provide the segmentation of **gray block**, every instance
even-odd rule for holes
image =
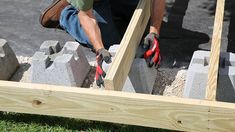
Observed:
[[[198,99],[205,99],[205,95],[208,77],[209,61],[210,52],[208,51],[196,51],[193,56],[187,73],[186,83],[183,95],[184,97]],[[216,99],[219,101],[234,102],[235,102],[235,90],[234,86],[235,80],[235,54],[231,53],[221,53],[220,59],[220,63],[218,79],[218,83]]]
[[[235,103],[235,54],[231,53],[222,53],[221,55],[220,68],[219,70],[218,85],[216,99],[219,101],[231,102]]]
[[[60,52],[62,48],[61,47],[58,41],[55,41],[51,40],[49,41],[45,41],[40,47],[40,51],[45,53],[46,55],[50,55]]]
[[[123,87],[123,91],[127,92],[138,93],[146,93],[148,94],[152,93],[153,88],[155,81],[157,73],[157,70],[154,68],[149,68],[145,60],[140,58],[139,58],[134,59],[134,60],[129,73],[126,81]],[[119,45],[115,45],[110,47],[109,51],[114,57],[116,52],[119,47]],[[110,65],[108,65],[104,63],[103,66],[104,70],[107,71]]]
[[[148,67],[146,62],[145,59],[137,58],[135,59],[134,60],[132,66],[129,73],[129,77],[134,88],[137,93],[152,93],[153,88],[156,78],[157,74],[157,70],[154,68],[150,68]]]
[[[19,65],[18,61],[15,54],[8,44],[7,45],[7,41],[3,39],[0,39],[0,80],[9,80],[12,75],[14,74],[17,69]]]
[[[75,42],[67,42],[63,48],[62,49],[57,41],[46,41],[40,46],[40,51],[35,53],[32,59],[29,78],[30,82],[37,83],[50,84],[57,85],[76,86],[80,87],[82,84],[90,69],[90,66],[84,53],[82,47],[79,43]]]
[[[207,82],[208,68],[210,52],[206,51],[195,51],[194,53],[187,72],[186,82],[184,90],[183,97],[193,98],[198,99],[204,99],[205,97],[205,93]]]

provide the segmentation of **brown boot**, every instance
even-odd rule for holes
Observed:
[[[59,27],[59,21],[61,13],[62,10],[68,5],[70,4],[66,1],[68,0],[54,0],[52,4],[40,15],[40,22],[43,27],[50,28],[55,28]]]

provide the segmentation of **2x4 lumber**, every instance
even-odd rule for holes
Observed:
[[[149,19],[150,17],[150,6],[151,0],[140,0],[140,1],[135,11],[131,20],[124,36],[121,42],[119,50],[117,52],[112,64],[109,69],[107,73],[107,75],[105,79],[105,88],[106,90],[110,90],[121,91],[126,79],[128,74],[130,70],[131,65],[133,62],[137,48],[141,40],[146,27]]]
[[[210,59],[209,68],[208,78],[208,82],[206,92],[206,100],[212,100],[210,101],[216,100],[217,81],[218,79],[219,62],[220,54],[221,40],[222,34],[223,20],[224,16],[225,0],[217,0],[216,14],[215,15],[214,28],[212,40]]]
[[[127,93],[115,91],[75,88],[71,87],[55,86],[39,84],[34,84],[0,81],[0,111],[24,113],[46,115],[66,117],[102,121],[125,124],[144,126],[177,130],[188,131],[233,131],[235,128],[235,104],[226,103],[202,100],[197,100],[177,98],[132,93]]]

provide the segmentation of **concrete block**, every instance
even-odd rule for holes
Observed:
[[[196,51],[193,56],[187,73],[186,83],[183,95],[184,97],[198,99],[205,99],[205,95],[208,77],[209,63],[210,52],[208,51]],[[231,53],[221,53],[220,60],[219,74],[218,81],[217,94],[216,98],[218,101],[235,102],[235,54]]]
[[[82,86],[84,80],[88,73],[90,69],[90,66],[84,53],[82,47],[79,43],[75,42],[67,42],[63,48],[61,48],[58,42],[59,41],[45,41],[41,46],[39,52],[36,52],[32,58],[31,66],[30,70],[30,74],[29,78],[30,82],[35,83],[51,84],[56,85],[75,86],[79,87]]]
[[[50,40],[52,41],[45,41],[40,47],[40,51],[45,53],[47,55],[52,55],[52,54],[60,52],[62,48],[61,47],[58,41],[54,41]]]
[[[109,51],[112,56],[113,57],[114,57],[117,51],[120,46],[119,44],[117,45],[112,45],[109,49]]]
[[[219,72],[218,85],[217,91],[217,95],[216,99],[219,101],[231,102],[235,103],[235,54],[233,53],[222,53],[221,55],[221,59]]]
[[[137,59],[134,59],[132,66],[129,73],[129,77],[134,88],[137,93],[152,93],[153,88],[156,78],[157,74],[157,70],[154,68],[150,68],[148,67],[146,62],[145,59],[139,58],[135,58]]]
[[[19,65],[19,63],[14,52],[13,51],[7,43],[7,41],[3,39],[0,39],[0,80],[9,80],[13,74],[14,74],[17,69]]]
[[[126,81],[123,88],[123,91],[127,92],[138,93],[145,93],[149,94],[152,93],[153,88],[155,81],[157,73],[157,70],[154,68],[149,68],[145,60],[140,58],[136,58],[133,63],[132,65]],[[119,45],[115,45],[110,47],[109,52],[113,55],[111,56],[115,56],[115,54],[119,47]],[[103,68],[106,72],[107,71],[110,65],[109,65],[105,63],[103,64]]]
[[[210,52],[206,51],[196,51],[194,53],[191,61],[187,72],[186,82],[183,95],[185,97],[199,99],[204,99],[205,97],[205,93],[207,82],[208,68]]]

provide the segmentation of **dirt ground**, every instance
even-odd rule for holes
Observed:
[[[182,97],[183,90],[185,83],[186,78],[186,74],[187,70],[184,68],[159,68],[153,91],[152,94],[159,95],[169,96],[173,96]],[[23,82],[29,82],[28,77],[30,70],[30,62],[31,58],[29,57],[18,56],[17,58],[20,64],[20,66],[17,71],[13,76],[11,79],[11,81]],[[92,61],[91,66],[92,67],[91,69],[87,76],[87,78],[85,79],[82,87],[87,88],[91,88],[89,87],[93,85],[95,74],[95,65]]]
[[[186,79],[186,74],[187,70],[182,68],[159,68],[159,72],[158,72],[154,87],[153,92],[153,94],[159,95],[170,96],[182,97],[183,93],[183,91]]]

